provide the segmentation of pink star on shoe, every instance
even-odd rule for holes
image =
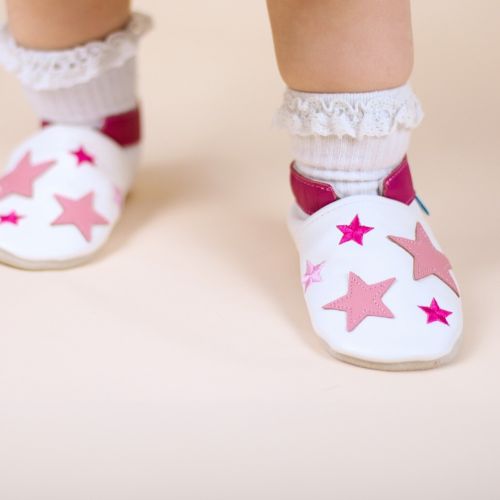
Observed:
[[[389,236],[389,239],[400,246],[413,256],[414,261],[413,272],[415,280],[419,280],[428,276],[433,275],[439,278],[446,284],[459,296],[459,292],[456,284],[450,273],[451,265],[449,261],[445,255],[434,247],[423,227],[420,223],[417,223],[415,240],[393,236]]]
[[[90,155],[83,147],[84,146],[80,146],[80,148],[74,151],[71,151],[71,154],[75,156],[77,161],[77,165],[78,167],[85,163],[88,163],[92,165],[95,165],[95,160],[94,156]]]
[[[349,273],[348,288],[347,294],[323,306],[323,309],[343,311],[347,312],[347,331],[351,333],[366,317],[371,316],[387,318],[393,318],[394,316],[391,310],[382,302],[382,298],[396,279],[392,278],[376,283],[370,285],[366,283],[354,272]]]
[[[73,200],[57,194],[54,196],[63,209],[63,213],[57,219],[53,221],[51,225],[74,225],[80,232],[87,242],[91,242],[92,225],[106,225],[110,223],[101,215],[95,211],[93,207],[94,193],[91,192],[79,199]]]
[[[430,306],[417,306],[427,314],[427,324],[435,322],[439,322],[445,324],[449,326],[447,319],[448,316],[452,314],[452,312],[440,308],[435,298],[433,298]]]
[[[0,215],[0,224],[9,223],[16,225],[18,225],[19,220],[24,217],[19,215],[14,211],[12,211],[8,214],[4,215]]]
[[[324,261],[319,264],[315,265],[308,261],[306,263],[306,271],[303,277],[302,282],[304,286],[304,292],[306,292],[309,286],[313,283],[322,282],[321,271],[325,263]]]
[[[114,186],[113,189],[113,199],[117,206],[121,208],[122,207],[124,202],[124,198],[122,190],[116,186]]]
[[[36,179],[43,175],[49,169],[55,164],[55,161],[49,161],[33,164],[31,158],[31,152],[27,152],[18,163],[15,168],[0,179],[0,199],[12,194],[20,195],[26,197],[33,197],[33,185]]]
[[[337,225],[337,227],[343,234],[343,235],[338,245],[351,241],[355,241],[358,245],[363,245],[363,239],[364,235],[374,229],[373,227],[364,226],[360,224],[360,221],[358,215],[356,215],[349,225]]]

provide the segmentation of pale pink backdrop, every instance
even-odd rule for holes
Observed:
[[[142,45],[142,85],[147,134],[144,163],[125,215],[106,251],[88,266],[67,272],[31,273],[1,267],[0,380],[0,500],[257,500],[406,499],[495,500],[500,498],[500,406],[499,243],[500,29],[500,4],[497,0],[414,2],[417,57],[413,83],[428,115],[415,135],[411,153],[419,193],[433,212],[433,223],[462,283],[467,326],[463,350],[454,365],[423,373],[382,373],[352,367],[331,359],[314,336],[302,300],[296,255],[283,221],[291,199],[287,184],[287,138],[270,127],[272,113],[279,103],[283,88],[276,70],[264,2],[142,0],[137,5],[155,15],[157,27]],[[0,156],[2,160],[35,123],[13,78],[0,74]]]

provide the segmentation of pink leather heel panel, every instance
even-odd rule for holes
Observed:
[[[122,146],[130,146],[139,143],[141,138],[141,124],[139,107],[128,112],[118,115],[107,117],[104,121],[100,131]]]
[[[339,198],[334,189],[330,184],[316,181],[305,177],[298,173],[293,162],[290,168],[290,177],[291,187],[297,203],[306,214],[311,215],[325,206],[335,201]],[[416,197],[409,165],[406,156],[401,163],[383,180],[381,195],[408,205],[412,203]]]
[[[406,156],[399,166],[394,169],[386,178],[383,183],[382,194],[385,197],[390,198],[408,205],[412,203],[415,199],[416,195],[414,188],[409,164]]]
[[[292,163],[290,169],[290,178],[291,188],[297,203],[306,214],[310,215],[327,205],[339,199],[331,185],[309,179],[299,174],[294,167],[294,163]]]

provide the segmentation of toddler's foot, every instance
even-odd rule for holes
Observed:
[[[125,29],[109,34],[104,40],[91,41],[84,45],[64,50],[42,51],[23,48],[14,41],[6,26],[0,32],[0,61],[19,78],[30,102],[43,124],[43,128],[16,149],[0,178],[0,262],[27,269],[60,269],[83,263],[93,256],[106,242],[121,213],[124,199],[131,187],[138,161],[140,134],[140,123],[136,92],[136,52],[139,39],[150,27],[149,17],[134,13]]]
[[[339,199],[332,185],[310,180],[300,175],[292,164],[291,181],[297,204],[290,210],[289,225],[300,255],[303,290],[314,328],[327,345],[332,354],[345,361],[367,367],[394,370],[421,369],[435,367],[449,360],[456,351],[462,332],[462,313],[459,291],[448,260],[442,252],[429,226],[420,204],[414,193],[409,167],[406,160],[383,180],[379,196],[359,195]]]
[[[409,85],[397,88],[373,92],[346,94],[322,94],[288,91],[277,120],[291,132],[295,160],[291,170],[291,182],[296,201],[289,218],[289,225],[299,250],[303,289],[314,328],[333,354],[345,361],[367,367],[394,370],[431,368],[447,361],[455,352],[462,333],[462,313],[459,291],[448,260],[442,252],[427,222],[427,218],[415,195],[408,163],[404,157],[408,147],[411,129],[419,123],[421,116],[419,104]]]
[[[106,134],[106,127],[123,138],[134,129],[138,131],[138,112],[135,111],[108,119],[103,132],[85,126],[48,125],[25,142],[14,152],[0,181],[0,262],[26,269],[56,269],[70,267],[87,261],[104,245],[121,214],[124,198],[131,185],[137,164],[138,146],[122,146]]]

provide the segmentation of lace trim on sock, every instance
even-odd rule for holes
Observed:
[[[347,136],[357,139],[365,137],[384,137],[399,128],[411,129],[416,127],[421,121],[423,114],[419,101],[408,84],[394,89],[372,92],[347,94],[327,94],[300,92],[289,89],[285,92],[283,104],[276,114],[274,122],[278,127],[287,129],[291,134],[305,136],[313,135],[342,137]]]
[[[58,51],[43,51],[26,49],[18,45],[11,35],[6,25],[0,29],[0,63],[10,72],[15,74],[24,86],[34,90],[54,90],[72,87],[89,81],[105,71],[121,66],[136,55],[138,42],[142,36],[152,28],[152,21],[149,16],[139,13],[134,13],[128,24],[123,30],[110,34],[105,40],[92,42],[70,49]]]

